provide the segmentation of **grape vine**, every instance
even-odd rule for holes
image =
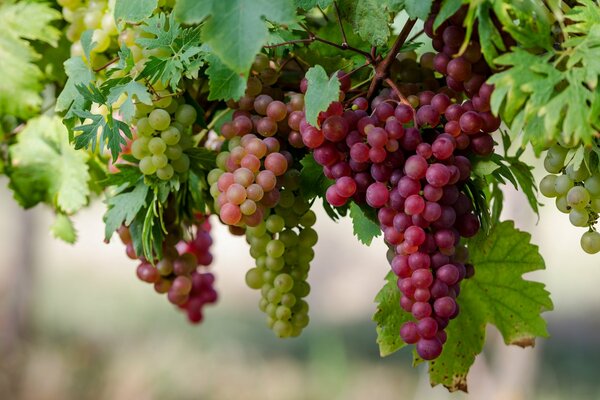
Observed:
[[[382,234],[391,270],[377,298],[376,320],[380,351],[385,356],[408,344],[414,345],[415,361],[429,361],[431,383],[465,391],[467,371],[482,350],[486,323],[496,324],[508,344],[533,344],[535,338],[548,335],[541,313],[553,307],[544,287],[521,276],[545,265],[530,237],[499,217],[505,202],[502,186],[510,183],[524,194],[536,215],[540,207],[534,175],[523,154],[529,145],[548,173],[539,183],[539,190],[581,230],[581,249],[592,257],[600,252],[600,135],[597,41],[600,9],[592,0],[573,1],[561,8],[554,2],[419,0],[396,1],[306,0],[258,1],[248,8],[247,1],[152,0],[140,2],[92,0],[60,0],[48,3],[14,1],[0,5],[2,52],[15,63],[1,62],[0,105],[0,172],[7,175],[16,200],[26,209],[45,202],[57,213],[52,233],[71,243],[77,239],[72,216],[97,196],[106,200],[105,241],[118,234],[140,280],[150,284],[193,323],[204,321],[206,305],[218,302],[211,265],[211,224],[223,223],[233,235],[245,236],[253,263],[246,268],[245,284],[258,292],[258,308],[266,314],[267,326],[280,338],[298,337],[309,324],[309,272],[318,240],[315,204],[321,204],[330,219],[351,217],[356,237],[366,245]],[[505,314],[516,303],[524,310],[518,317]]]

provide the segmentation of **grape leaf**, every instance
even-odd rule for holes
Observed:
[[[404,6],[405,10],[410,17],[414,19],[417,18],[424,20],[427,19],[431,9],[432,4],[432,0],[404,0]]]
[[[137,39],[137,43],[144,48],[161,50],[169,55],[165,57],[150,56],[138,78],[139,79],[148,78],[152,83],[159,81],[165,85],[169,84],[175,92],[178,88],[179,83],[183,76],[194,78],[203,64],[203,53],[200,45],[200,27],[183,28],[175,19],[172,13],[167,21],[166,14],[158,14],[147,20],[145,24],[141,25],[141,29],[153,37],[145,37]]]
[[[70,218],[64,214],[60,213],[56,215],[55,220],[51,228],[51,232],[53,236],[71,244],[75,243],[77,239],[77,233]]]
[[[307,199],[312,199],[318,196],[323,196],[327,188],[331,185],[333,181],[328,179],[323,173],[323,168],[316,162],[311,154],[307,154],[299,161],[303,168],[300,172],[300,188],[303,196]]]
[[[113,160],[116,160],[121,150],[121,145],[126,145],[126,141],[122,134],[129,138],[133,138],[129,126],[124,122],[113,117],[112,113],[112,109],[109,105],[109,111],[106,116],[99,114],[94,114],[86,110],[73,109],[73,113],[84,120],[84,124],[75,127],[73,130],[74,133],[80,132],[74,137],[75,149],[90,148],[93,153],[98,147],[101,151],[106,146],[110,150]],[[106,95],[99,89],[92,85],[86,86],[76,86],[80,94],[90,102],[101,104],[108,104]],[[91,121],[86,124],[85,121]]]
[[[354,29],[363,40],[367,41],[373,45],[378,46],[386,44],[391,32],[389,25],[392,20],[391,13],[401,11],[405,2],[394,0],[363,0],[359,1],[349,0],[343,0],[340,4],[340,11],[345,18],[352,23]],[[428,0],[423,1],[427,4]]]
[[[43,88],[42,82],[44,75],[35,62],[42,58],[31,45],[28,40],[38,40],[55,46],[60,36],[60,31],[51,24],[62,17],[60,13],[46,4],[27,2],[12,3],[0,4],[0,77],[0,115],[10,114],[25,119],[34,115],[41,105],[42,99],[40,95]]]
[[[70,214],[78,210],[86,204],[89,196],[88,182],[90,178],[86,162],[89,156],[84,152],[75,151],[69,144],[67,130],[58,117],[41,116],[28,121],[27,126],[17,135],[17,143],[10,147],[11,164],[10,171],[10,186],[18,202],[25,208],[30,208],[42,201],[54,206],[65,213]]]
[[[377,304],[377,310],[373,317],[373,321],[376,322],[377,342],[379,346],[380,354],[383,358],[397,351],[406,345],[399,336],[399,331],[402,324],[411,320],[412,316],[401,309],[399,303],[401,294],[397,286],[397,276],[390,270],[385,279],[385,284],[375,297]]]
[[[364,210],[360,206],[353,202],[350,203],[349,210],[349,216],[351,217],[353,226],[353,232],[360,242],[368,246],[369,246],[374,238],[381,235],[381,230],[377,223],[374,222],[376,215],[367,216]]]
[[[269,36],[267,27],[264,19],[283,24],[293,23],[295,18],[295,10],[292,0],[281,0],[274,2],[270,0],[255,0],[251,2],[244,0],[232,0],[228,1],[216,0],[205,0],[201,2],[191,1],[182,1],[177,3],[175,14],[185,23],[198,23],[210,15],[203,25],[202,32],[202,39],[229,68],[238,73],[246,75],[256,55],[267,41]]]
[[[185,150],[185,152],[190,159],[190,168],[199,174],[202,174],[215,168],[216,166],[216,153],[209,149],[201,147],[195,147]]]
[[[125,101],[119,106],[119,113],[125,122],[130,122],[134,116],[135,112],[135,106],[133,100],[135,96],[138,101],[148,105],[152,105],[152,98],[145,85],[133,80],[128,82],[116,85],[110,88],[107,98],[107,103],[110,104],[116,103],[120,96],[124,94],[127,96]]]
[[[144,184],[142,179],[129,191],[124,191],[123,188],[115,195],[107,200],[108,209],[104,216],[105,228],[105,240],[109,241],[112,235],[122,224],[129,225],[135,219],[137,214],[146,206],[146,200],[148,193],[148,186]],[[123,186],[127,189],[130,188],[126,185]]]
[[[77,86],[83,85],[87,85],[94,79],[94,75],[90,68],[86,65],[81,57],[73,57],[65,61],[64,65],[68,78],[64,88],[56,100],[55,110],[58,112],[68,111],[64,118],[70,118],[74,116],[71,110],[76,109],[85,109],[89,101],[85,97],[80,95]]]
[[[317,126],[317,118],[320,112],[326,111],[330,104],[339,99],[340,82],[335,73],[329,78],[325,70],[320,65],[316,65],[308,70],[305,76],[308,82],[305,98],[306,118],[310,125]]]
[[[469,247],[471,263],[475,266],[475,276],[463,282],[461,293],[458,299],[461,311],[458,317],[450,323],[447,329],[448,339],[441,357],[429,363],[431,385],[442,384],[452,390],[466,390],[466,374],[483,347],[486,323],[491,323],[496,326],[502,335],[506,344],[515,344],[522,347],[533,346],[535,337],[548,337],[545,320],[540,316],[541,312],[552,310],[553,306],[548,293],[543,284],[523,279],[522,275],[528,272],[544,269],[545,265],[537,246],[530,243],[531,235],[515,228],[513,221],[505,221],[495,225],[489,235],[482,239],[473,241]]]
[[[513,221],[505,221],[494,225],[487,236],[479,235],[469,242],[470,261],[475,267],[475,276],[463,282],[458,302],[461,310],[459,316],[449,324],[446,330],[448,338],[441,356],[429,364],[431,385],[442,384],[452,391],[467,389],[466,376],[477,355],[482,351],[485,337],[485,328],[488,323],[495,325],[503,336],[505,343],[523,346],[533,346],[535,337],[548,337],[546,323],[539,314],[554,307],[543,284],[523,279],[522,275],[528,272],[544,269],[544,262],[536,246],[530,243],[530,235],[515,228]],[[400,325],[412,317],[398,306],[400,294],[395,283],[395,276],[390,273],[386,284],[377,297],[379,304],[374,318],[377,323],[378,341],[382,355],[390,354],[405,346],[398,333]]]
[[[296,7],[301,8],[305,10],[309,10],[317,6],[321,7],[323,9],[327,7],[333,3],[333,0],[294,0]]]
[[[246,79],[238,73],[228,68],[219,58],[212,54],[207,57],[209,64],[209,66],[206,71],[209,78],[209,87],[210,91],[208,100],[222,100],[231,99],[238,100],[244,95],[246,87]]]
[[[116,0],[114,8],[114,17],[117,23],[123,22],[134,23],[138,23],[151,16],[153,12],[158,6],[158,0],[139,0],[135,1],[127,0]]]

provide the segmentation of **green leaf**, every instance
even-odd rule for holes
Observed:
[[[333,3],[333,0],[294,0],[296,7],[299,8],[306,10],[309,10],[317,6],[321,7],[323,9],[327,7]]]
[[[114,18],[117,23],[123,22],[134,23],[138,23],[151,16],[153,12],[158,6],[158,0],[138,0],[134,1],[128,0],[116,0],[114,8]]]
[[[141,25],[141,29],[150,36],[137,39],[137,43],[144,48],[151,50],[156,49],[169,55],[165,57],[150,56],[138,78],[139,79],[147,78],[152,83],[159,81],[165,85],[170,85],[173,91],[177,91],[179,83],[182,77],[195,78],[203,62],[204,55],[200,43],[200,27],[183,28],[175,19],[172,13],[168,20],[165,14],[158,14],[147,20],[145,24]]]
[[[126,83],[117,85],[110,88],[107,98],[107,103],[112,104],[116,102],[122,94],[128,95],[126,99],[119,108],[119,113],[122,117],[124,121],[128,122],[131,121],[135,114],[134,96],[138,101],[148,105],[152,105],[152,98],[146,86],[136,81],[132,80]]]
[[[105,226],[105,240],[109,241],[113,233],[123,224],[130,225],[137,215],[146,205],[146,200],[148,193],[148,188],[141,179],[132,190],[127,192],[121,192],[107,200],[108,209],[104,216]]]
[[[418,18],[422,20],[426,20],[430,12],[432,4],[432,0],[404,0],[404,6],[406,11],[410,17],[414,19]]]
[[[57,98],[55,109],[58,112],[62,112],[72,109],[84,109],[85,105],[88,100],[79,93],[77,86],[85,85],[86,86],[94,79],[94,75],[90,68],[86,65],[81,57],[73,57],[64,62],[64,66],[68,79],[63,90]],[[66,118],[69,118],[71,113],[67,113]]]
[[[209,68],[205,71],[209,78],[209,91],[210,89],[208,100],[224,100],[231,99],[238,100],[244,95],[246,87],[246,79],[238,73],[230,69],[217,57],[212,54],[208,56]]]
[[[257,54],[268,39],[268,30],[265,20],[274,23],[289,24],[294,22],[295,16],[295,10],[292,0],[281,0],[274,2],[270,0],[255,0],[251,2],[244,0],[232,0],[228,1],[216,0],[205,0],[201,2],[184,1],[177,5],[176,14],[184,23],[198,23],[210,15],[204,24],[202,30],[202,36],[203,42],[209,45],[213,51],[229,68],[238,73],[246,75]]]
[[[349,214],[352,220],[353,228],[353,232],[360,242],[368,246],[369,246],[374,238],[381,235],[381,230],[378,224],[373,221],[377,218],[375,214],[367,216],[362,208],[352,201],[349,207]]]
[[[476,356],[482,351],[485,335],[485,326],[490,323],[496,326],[502,335],[506,344],[514,344],[524,347],[533,345],[536,336],[548,337],[546,323],[539,313],[553,309],[549,295],[543,284],[523,279],[523,274],[544,269],[544,262],[536,246],[530,243],[531,235],[515,228],[513,221],[506,221],[495,225],[489,235],[483,239],[473,240],[469,247],[471,262],[475,267],[475,276],[463,282],[461,292],[458,301],[461,311],[458,317],[449,324],[447,330],[448,339],[440,357],[429,364],[430,377],[432,385],[442,384],[452,390],[466,390],[466,375]]]
[[[71,244],[75,243],[77,239],[77,233],[70,218],[64,214],[60,213],[56,215],[55,220],[51,228],[51,232],[55,238],[57,238]]]
[[[335,101],[339,100],[340,82],[335,73],[329,78],[325,70],[320,65],[316,65],[308,70],[305,76],[308,82],[305,98],[306,119],[312,126],[317,126],[317,119],[320,112],[326,111],[330,104]]]
[[[42,102],[40,94],[42,92],[44,75],[36,63],[41,59],[41,55],[35,51],[29,40],[37,40],[56,46],[61,32],[53,25],[54,21],[61,19],[61,14],[46,4],[28,2],[8,3],[0,4],[0,77],[0,115],[10,114],[25,119],[31,117],[36,114]]]
[[[210,149],[198,147],[194,147],[189,149],[185,150],[185,154],[187,154],[190,159],[190,168],[198,174],[202,174],[215,168],[216,166],[216,153]]]
[[[435,19],[433,28],[436,29],[445,21],[457,12],[460,8],[463,2],[462,0],[443,0],[440,10]]]
[[[377,305],[377,310],[372,319],[376,322],[377,342],[379,347],[381,357],[387,356],[397,351],[406,345],[399,336],[399,331],[402,324],[411,320],[412,316],[400,308],[399,303],[401,295],[397,285],[397,277],[391,270],[385,278],[386,282],[382,289],[378,293],[375,298]]]
[[[303,196],[307,199],[312,199],[318,196],[324,196],[327,187],[331,185],[333,181],[326,178],[323,172],[323,168],[316,162],[311,154],[307,154],[299,161],[303,168],[300,172],[300,189]]]
[[[88,183],[90,179],[86,162],[89,156],[84,152],[75,151],[69,144],[67,130],[58,117],[41,116],[29,121],[26,126],[17,137],[17,143],[9,148],[12,163],[10,173],[10,186],[17,200],[23,207],[30,208],[41,202],[45,202],[68,214],[75,212],[87,203],[89,192]]]
[[[391,32],[389,25],[391,21],[391,13],[401,11],[402,2],[397,0],[363,0],[359,1],[351,0],[344,0],[340,2],[340,10],[342,14],[352,25],[354,29],[362,39],[376,46],[386,45]],[[423,0],[424,4],[430,2],[429,0]],[[414,0],[418,2],[422,0]]]

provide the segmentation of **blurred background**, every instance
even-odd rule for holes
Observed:
[[[505,346],[495,328],[489,327],[485,351],[477,359],[469,377],[469,394],[450,394],[442,387],[430,388],[424,364],[413,370],[408,348],[384,359],[379,357],[374,324],[370,319],[376,307],[373,300],[388,270],[384,246],[379,239],[368,249],[353,238],[350,221],[332,222],[320,211],[316,228],[320,235],[310,277],[311,323],[299,339],[278,340],[266,326],[265,316],[257,309],[259,293],[246,288],[243,277],[252,262],[243,239],[230,236],[226,229],[213,220],[215,271],[220,299],[218,305],[207,309],[204,323],[194,327],[161,296],[135,277],[135,262],[126,258],[121,242],[103,243],[103,205],[99,200],[74,219],[79,232],[78,244],[71,246],[52,238],[48,231],[53,216],[43,207],[24,212],[14,202],[4,180],[0,181],[0,399],[40,400],[69,399],[264,399],[494,399],[600,399],[600,257],[584,255],[578,244],[582,229],[572,227],[550,202],[542,210],[540,220],[532,215],[522,194],[508,190],[504,218],[515,219],[517,227],[533,232],[533,242],[539,245],[548,267],[527,277],[544,282],[552,294],[555,310],[545,315],[552,338],[538,341],[533,350]]]

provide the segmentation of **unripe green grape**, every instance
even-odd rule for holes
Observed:
[[[275,316],[278,320],[282,320],[285,321],[290,319],[292,313],[290,308],[282,305],[277,307],[276,311]]]
[[[300,299],[297,304],[297,305],[294,309],[295,312],[299,314],[308,314],[309,310],[309,306],[307,302],[305,300],[301,299]]]
[[[171,97],[173,99],[168,106],[164,107],[164,109],[172,115],[175,114],[176,111],[180,104]]]
[[[276,276],[273,282],[274,288],[278,290],[282,293],[286,293],[293,289],[294,284],[294,280],[289,274],[283,273]]]
[[[296,281],[293,289],[293,293],[298,297],[302,298],[307,296],[310,292],[310,285],[305,281],[301,280],[297,282]]]
[[[277,320],[273,317],[269,316],[267,318],[267,326],[270,328],[268,329],[272,329],[274,325]]]
[[[597,172],[597,173],[586,179],[584,185],[592,197],[600,197],[600,173]]]
[[[261,236],[266,235],[267,229],[266,224],[264,221],[254,227],[248,227],[246,232],[256,236]]]
[[[296,314],[292,319],[292,323],[296,326],[300,328],[304,328],[304,327],[308,326],[310,319],[308,315],[306,314]]]
[[[309,272],[297,269],[294,269],[294,270],[290,272],[290,274],[295,281],[302,281],[307,279],[308,273]]]
[[[271,303],[275,303],[276,304],[280,302],[282,295],[282,293],[274,287],[274,288],[269,291],[267,295],[267,301],[268,299]]]
[[[228,152],[222,152],[218,154],[216,158],[216,164],[218,168],[222,170],[226,170],[227,169],[226,166],[228,158],[230,155],[230,153]]]
[[[570,222],[573,226],[580,227],[584,227],[588,226],[588,221],[589,217],[587,211],[574,208],[570,210],[569,214],[569,218]]]
[[[268,231],[272,233],[276,233],[280,232],[284,229],[285,225],[285,221],[284,220],[281,216],[274,214],[268,217],[266,221],[266,227]]]
[[[148,119],[150,126],[154,129],[160,131],[166,130],[170,125],[171,120],[169,113],[165,110],[161,109],[155,109],[149,113]]]
[[[596,198],[594,198],[590,201],[590,205],[591,209],[595,212],[600,213],[600,197]]]
[[[296,303],[297,300],[295,295],[292,293],[286,293],[282,295],[281,304],[289,308],[293,307]]]
[[[266,312],[268,305],[270,304],[267,299],[263,298],[262,297],[259,301],[259,308],[262,312]]]
[[[148,155],[149,155],[148,145],[149,139],[146,137],[141,137],[132,142],[131,149],[132,154],[136,159],[140,160],[144,157]]]
[[[307,212],[310,207],[310,206],[301,196],[297,196],[295,200],[295,202],[292,208],[294,212],[298,215],[302,215]]]
[[[62,7],[71,9],[75,9],[79,7],[81,3],[81,0],[58,0],[57,3]]]
[[[267,55],[263,53],[258,53],[260,54],[257,54],[251,68],[252,68],[253,71],[260,72],[269,67],[269,59]]]
[[[102,53],[106,51],[110,45],[111,41],[108,32],[100,29],[95,29],[92,35],[92,40],[95,44],[93,48],[92,47],[92,52],[98,53]]]
[[[257,268],[251,268],[246,274],[245,279],[247,286],[248,286],[253,289],[259,289],[263,286],[263,281],[262,277]]]
[[[544,167],[546,171],[550,173],[555,174],[560,172],[564,166],[564,161],[559,159],[554,158],[548,154],[547,154],[544,160]]]
[[[136,116],[140,115],[139,116],[138,118],[142,116],[146,116],[154,110],[154,106],[153,105],[149,105],[141,102],[139,102],[135,104],[136,112]]]
[[[567,155],[568,155],[569,149],[562,146],[558,144],[554,144],[548,151],[548,155],[550,155],[553,159],[558,160],[562,160],[560,161],[564,163],[565,160]]]
[[[169,160],[177,160],[181,158],[183,154],[183,151],[181,147],[177,144],[169,146],[165,149],[165,154]]]
[[[173,177],[174,173],[173,167],[168,164],[164,167],[159,169],[157,169],[156,174],[159,179],[164,180],[169,180]]]
[[[570,165],[566,168],[566,172],[569,177],[574,181],[580,182],[585,180],[591,175],[584,164],[581,164],[580,168],[576,170],[573,166],[574,165]]]
[[[188,171],[190,163],[189,157],[185,154],[182,154],[180,158],[174,160],[173,159],[171,164],[176,173],[183,173],[187,171]]]
[[[249,252],[252,258],[256,259],[258,257],[264,253],[257,248],[258,247],[252,246],[251,246],[249,250]]]
[[[276,258],[281,257],[282,257],[285,251],[285,245],[279,240],[275,239],[270,241],[269,242],[266,247],[266,251],[268,256]]]
[[[111,35],[117,35],[118,33],[117,27],[113,16],[112,13],[106,13],[102,18],[101,22],[101,26],[104,31]]]
[[[168,145],[175,145],[180,141],[181,135],[180,131],[176,128],[173,126],[168,127],[165,131],[161,132],[161,137],[165,142]]]
[[[273,324],[272,329],[277,336],[281,338],[285,338],[290,336],[293,330],[292,324],[291,323],[287,321],[278,320]]]
[[[565,175],[561,175],[556,177],[555,184],[555,190],[558,195],[564,195],[574,186],[574,182],[573,181],[569,176]]]
[[[299,221],[300,225],[301,225],[307,228],[313,226],[316,222],[316,215],[313,210],[308,210],[300,219]]]
[[[266,298],[268,293],[272,288],[273,290],[273,285],[269,283],[264,283],[261,288],[261,296],[265,298]]]
[[[177,109],[175,113],[175,120],[186,126],[192,125],[195,121],[197,117],[197,113],[195,109],[191,105],[187,104],[181,104]]]
[[[210,185],[210,193],[212,197],[216,199],[219,196],[221,192],[219,188],[218,187],[218,183],[216,182]]]
[[[156,172],[156,167],[155,167],[151,156],[146,156],[140,160],[139,167],[142,174],[147,175],[151,175]]]
[[[278,271],[282,270],[285,264],[284,260],[282,257],[276,258],[268,256],[266,258],[266,267],[271,270],[274,271]]]
[[[257,268],[266,268],[266,264],[267,256],[265,255],[261,255],[263,256],[257,257],[255,263]]]
[[[166,147],[165,141],[158,137],[154,137],[149,141],[148,146],[148,148],[151,153],[157,155],[161,155],[165,153]]]
[[[255,97],[259,95],[262,91],[262,84],[260,80],[257,78],[252,76],[248,78],[246,88],[245,95],[251,97]]]
[[[224,171],[220,169],[216,168],[209,171],[209,173],[207,175],[207,182],[211,185],[218,182],[219,177],[224,173]]]
[[[567,204],[574,208],[581,209],[585,208],[588,204],[590,200],[590,196],[588,192],[584,187],[580,186],[576,186],[571,188],[567,194]]]
[[[269,303],[266,308],[265,311],[266,314],[271,317],[274,318],[276,313],[277,305],[267,299],[269,298],[267,296],[266,300],[270,302]]]
[[[101,11],[97,10],[94,11],[90,10],[84,15],[83,22],[87,29],[94,29],[99,27],[101,23],[101,19],[103,14]]]
[[[585,252],[589,254],[595,254],[600,252],[600,233],[593,231],[588,231],[583,234],[580,241],[580,245]]]
[[[273,284],[274,282],[274,280],[277,274],[276,272],[266,269],[262,272],[262,277],[264,282],[267,283]]]
[[[160,95],[160,99],[155,101],[154,103],[157,108],[165,109],[169,107],[172,103],[173,101],[173,97],[169,95],[169,92],[165,90],[161,90],[157,93],[159,97]]]
[[[161,155],[153,155],[152,157],[152,161],[154,165],[155,165],[157,169],[163,168],[168,164],[168,160],[166,156],[163,154],[159,154]]]
[[[240,146],[241,138],[242,137],[236,136],[232,137],[234,138],[229,139],[228,145],[228,149],[229,151],[233,151],[235,148]]]
[[[294,193],[288,190],[284,190],[280,192],[280,199],[278,205],[283,208],[289,208],[293,206],[295,201],[295,198]]]
[[[556,208],[560,211],[567,214],[569,213],[571,209],[569,205],[567,203],[566,196],[557,196],[555,202]]]
[[[284,217],[285,223],[285,227],[291,228],[297,226],[299,223],[299,219],[300,219],[298,215],[294,213],[290,213]]]
[[[283,256],[286,264],[290,265],[294,265],[297,263],[298,253],[297,249],[296,247],[292,247],[285,252]]]
[[[287,248],[294,246],[298,243],[298,237],[297,233],[290,229],[285,230],[279,234],[279,240],[281,240]]]
[[[299,235],[299,244],[304,247],[311,247],[315,245],[317,243],[318,239],[318,235],[316,231],[314,229],[310,228],[306,228],[301,231]]]
[[[558,194],[555,189],[556,175],[547,175],[541,180],[539,185],[540,191],[545,197],[550,197],[548,198],[556,197]]]

